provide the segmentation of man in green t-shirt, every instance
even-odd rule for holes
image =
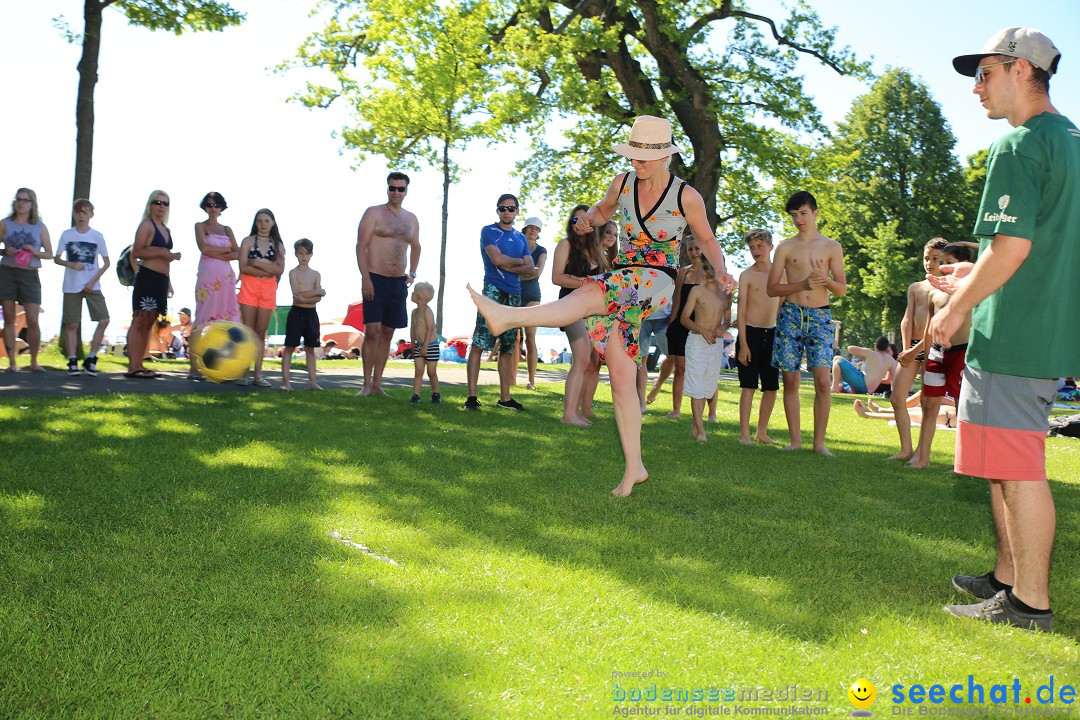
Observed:
[[[1006,119],[1014,129],[992,145],[988,158],[987,177],[974,232],[981,239],[978,261],[942,267],[943,278],[928,281],[955,296],[930,324],[930,341],[945,346],[968,312],[972,312],[971,335],[959,405],[955,471],[989,479],[997,555],[994,570],[982,576],[957,575],[952,585],[982,600],[978,604],[946,606],[954,615],[1010,624],[1030,629],[1051,630],[1053,622],[1048,593],[1049,568],[1055,530],[1055,510],[1045,473],[1045,436],[1058,376],[1080,373],[1080,336],[1067,330],[1080,299],[1080,286],[1070,278],[1080,264],[1080,130],[1054,108],[1049,99],[1049,79],[1056,70],[1061,54],[1044,34],[1028,28],[1011,27],[991,36],[980,53],[954,58],[956,71],[975,78],[974,91],[990,119]]]

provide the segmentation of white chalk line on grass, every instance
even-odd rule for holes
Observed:
[[[355,542],[344,537],[338,531],[332,531],[328,534],[333,538],[352,548],[357,550],[375,559],[389,564],[395,566],[400,566],[397,562],[390,558],[376,553],[366,546]]]

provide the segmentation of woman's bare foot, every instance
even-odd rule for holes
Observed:
[[[637,473],[625,474],[620,485],[613,489],[612,494],[617,497],[628,497],[631,493],[635,485],[644,482],[648,479],[648,473],[642,465]]]
[[[32,364],[30,367],[30,371],[38,373],[45,373],[45,368],[38,364]]]
[[[680,419],[681,415],[679,412],[672,411],[665,416],[666,419],[675,420]]]
[[[531,381],[527,383],[526,388],[528,390],[536,390],[535,383]]]
[[[320,385],[316,384],[309,384],[309,389],[312,390],[321,390],[323,389]]]
[[[18,367],[14,364],[10,364],[5,370],[5,372],[12,373],[18,372]]]
[[[280,387],[281,392],[282,391],[291,391],[292,389],[290,385],[290,384],[283,383]]]
[[[591,422],[587,419],[578,415],[572,415],[570,416],[565,416],[560,420],[564,424],[581,427],[591,427]]]
[[[823,446],[819,448],[814,448],[814,453],[822,456],[829,457],[834,457],[833,453]]]
[[[796,444],[792,443],[782,448],[783,451],[798,451],[802,449],[802,443]]]
[[[913,457],[914,453],[913,451],[903,451],[903,450],[887,458],[888,460],[899,461],[908,461]]]
[[[467,284],[467,288],[474,303],[480,313],[484,318],[490,333],[497,337],[510,328],[512,324],[503,318],[505,306],[473,290],[471,284]]]
[[[691,430],[690,437],[697,441],[701,443],[707,442],[707,435],[703,432],[699,434]]]
[[[755,442],[767,445],[772,445],[776,444],[774,440],[766,434],[761,435],[755,435],[754,440]]]
[[[752,445],[753,441],[749,435],[740,436],[739,442],[743,445]]]
[[[907,464],[909,468],[916,469],[923,469],[929,467],[929,460],[924,461],[920,460],[917,456],[912,456],[912,457]]]
[[[710,414],[707,421],[710,423],[714,423],[714,424],[718,422],[716,414]]]
[[[861,399],[856,399],[853,403],[854,410],[860,417],[867,418],[867,408],[863,403]]]
[[[881,412],[882,408],[878,404],[872,400],[868,398],[867,403],[868,407],[874,412]]]

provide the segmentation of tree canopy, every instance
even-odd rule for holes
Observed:
[[[197,31],[217,31],[244,21],[245,15],[231,7],[228,3],[215,0],[84,0],[84,29],[81,37],[64,28],[64,32],[69,41],[82,43],[83,51],[78,65],[79,79],[76,109],[76,160],[73,198],[89,198],[92,179],[94,116],[94,91],[97,83],[103,11],[112,5],[125,15],[131,24],[153,30],[166,30],[179,35],[186,30]]]
[[[843,244],[848,272],[848,295],[838,305],[836,316],[844,322],[850,338],[863,342],[897,326],[905,308],[907,285],[922,277],[922,248],[929,239],[938,236],[951,240],[969,240],[972,213],[970,190],[954,152],[956,140],[926,85],[904,69],[890,69],[874,83],[870,91],[856,99],[844,120],[838,124],[833,141],[817,152],[809,181],[821,205],[820,229]]]

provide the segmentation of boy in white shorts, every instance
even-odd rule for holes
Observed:
[[[690,331],[686,345],[686,367],[684,393],[691,398],[693,420],[690,436],[702,443],[707,439],[704,427],[703,414],[706,401],[715,394],[722,361],[723,343],[717,343],[730,324],[730,301],[717,280],[715,270],[709,261],[703,257],[702,266],[707,282],[692,289],[680,317],[682,324]]]

